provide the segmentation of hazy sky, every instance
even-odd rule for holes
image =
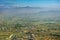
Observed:
[[[21,7],[24,6],[22,7],[27,6],[37,7],[46,6],[51,7],[49,6],[55,7],[59,7],[60,5],[60,0],[0,0],[0,6],[14,6],[12,7],[18,6],[19,8],[19,6]]]

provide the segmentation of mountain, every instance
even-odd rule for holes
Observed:
[[[29,7],[31,6],[22,7],[12,6],[8,6],[4,5],[6,6],[0,6],[0,8],[31,8],[42,9],[42,7]]]

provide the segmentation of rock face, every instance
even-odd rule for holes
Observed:
[[[11,34],[13,35],[10,35],[9,39],[12,40],[17,40],[17,38],[15,34]]]
[[[31,32],[28,32],[28,40],[33,40],[33,37]]]

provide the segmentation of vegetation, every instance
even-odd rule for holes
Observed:
[[[10,18],[6,18],[0,19],[0,40],[60,40],[60,24],[56,23],[43,23],[36,21],[28,21],[21,19],[17,17],[11,17],[13,18],[8,19]]]

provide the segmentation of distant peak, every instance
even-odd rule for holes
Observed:
[[[26,8],[30,8],[30,6],[26,6]]]

